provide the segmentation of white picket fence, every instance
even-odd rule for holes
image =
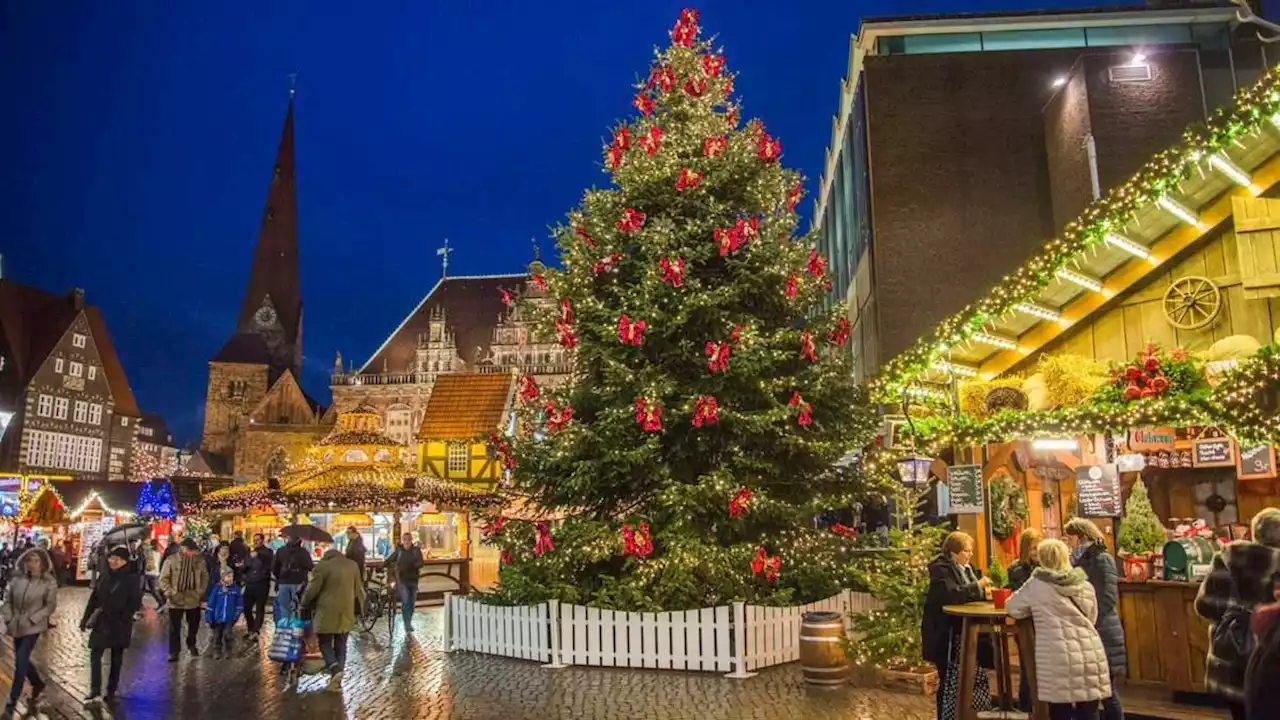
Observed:
[[[754,670],[798,660],[801,619],[809,611],[833,611],[843,614],[848,631],[848,613],[874,609],[879,603],[869,595],[846,590],[830,598],[803,606],[769,607],[741,604],[694,610],[656,613],[624,612],[551,602],[525,607],[492,606],[446,593],[445,647],[447,651],[462,650],[539,661],[552,668],[570,665],[643,668],[725,673],[730,677],[749,678]]]

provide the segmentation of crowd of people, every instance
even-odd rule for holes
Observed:
[[[346,659],[347,640],[364,603],[366,550],[356,528],[346,529],[345,553],[330,547],[316,563],[299,537],[288,537],[278,549],[269,546],[264,535],[254,534],[251,548],[238,531],[228,543],[214,535],[202,545],[187,537],[162,549],[156,540],[99,547],[95,576],[80,621],[90,651],[90,691],[86,704],[103,702],[103,661],[109,660],[104,701],[116,701],[124,657],[131,643],[134,622],[140,618],[145,595],[153,598],[157,613],[168,614],[169,663],[178,663],[184,644],[190,658],[202,654],[197,640],[201,625],[208,625],[212,639],[207,650],[215,658],[231,657],[236,645],[235,630],[243,615],[246,645],[257,646],[266,620],[266,606],[274,588],[273,616],[277,623],[300,619],[316,634],[331,690],[340,690]],[[46,542],[43,546],[27,545],[0,556],[0,567],[9,567],[0,614],[0,631],[13,637],[15,662],[13,683],[3,715],[10,718],[25,688],[30,687],[27,704],[34,712],[46,685],[31,656],[40,636],[52,626],[64,570]],[[423,556],[411,533],[404,533],[401,544],[385,563],[398,583],[406,632],[410,632]],[[297,662],[282,662],[280,672],[296,681]]]

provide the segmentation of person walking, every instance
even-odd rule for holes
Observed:
[[[412,620],[416,604],[419,584],[419,572],[425,563],[421,549],[413,543],[413,533],[405,532],[401,538],[401,543],[386,561],[387,565],[395,568],[397,583],[397,587],[406,634],[413,633]]]
[[[340,688],[345,665],[348,637],[355,624],[359,609],[364,600],[364,589],[359,566],[336,549],[329,549],[318,563],[302,598],[302,606],[315,609],[313,623],[327,670],[330,674],[329,690],[336,691]]]
[[[970,565],[973,553],[974,541],[967,533],[956,531],[946,537],[941,555],[929,564],[930,582],[927,592],[922,621],[922,646],[924,660],[934,665],[939,670],[940,688],[935,694],[937,720],[948,720],[956,716],[961,618],[945,614],[944,606],[982,601],[991,580],[979,577]],[[976,673],[979,692],[975,692],[975,703],[981,702],[985,673]],[[989,689],[984,692],[989,704]]]
[[[237,566],[241,565],[248,559],[249,549],[244,539],[242,531],[234,531],[232,539],[229,544],[230,553],[230,557],[232,564]]]
[[[1098,604],[1094,589],[1083,569],[1069,565],[1070,552],[1065,544],[1055,539],[1041,541],[1038,547],[1039,567],[1034,570],[1030,580],[1007,601],[1008,614],[1015,619],[1032,618],[1035,629],[1034,655],[1037,673],[1037,699],[1048,704],[1050,720],[1098,720],[1099,701],[1112,694],[1111,679],[1105,646],[1097,628]]]
[[[346,528],[345,534],[347,539],[347,545],[345,551],[345,556],[357,564],[363,585],[365,575],[365,565],[367,552],[362,537],[354,526]]]
[[[302,588],[306,584],[309,575],[314,567],[314,563],[309,553],[302,545],[301,539],[295,536],[289,538],[285,546],[274,554],[272,569],[272,573],[276,581],[277,589],[274,607],[274,615],[277,620],[292,615]]]
[[[213,632],[213,655],[215,659],[231,656],[233,647],[233,629],[244,609],[243,593],[235,580],[235,573],[228,567],[222,571],[219,583],[214,586],[207,599],[205,615],[205,619]]]
[[[16,563],[16,569],[0,613],[6,623],[8,634],[13,638],[14,652],[14,664],[13,680],[8,700],[4,708],[4,716],[11,718],[26,682],[31,683],[31,693],[28,700],[29,713],[35,714],[46,685],[32,661],[32,653],[41,634],[50,627],[49,622],[57,607],[58,586],[50,556],[44,549],[32,548],[21,553]]]
[[[265,620],[265,607],[270,594],[274,553],[265,543],[264,534],[258,533],[253,536],[254,547],[250,551],[244,567],[244,612],[249,638],[256,642],[258,638]]]
[[[1226,701],[1234,720],[1247,719],[1245,677],[1250,658],[1247,651],[1252,615],[1257,607],[1274,602],[1273,584],[1280,569],[1280,509],[1267,508],[1254,515],[1251,524],[1251,540],[1238,540],[1231,543],[1215,556],[1210,572],[1203,580],[1194,603],[1195,612],[1211,622],[1205,681],[1206,689]]]
[[[1107,551],[1102,533],[1092,521],[1081,518],[1072,518],[1064,528],[1067,543],[1072,547],[1071,563],[1084,571],[1095,593],[1098,609],[1096,626],[1105,648],[1111,677],[1112,694],[1102,701],[1101,717],[1105,720],[1123,720],[1124,715],[1118,692],[1119,681],[1127,670],[1127,654],[1123,628],[1118,612],[1118,574],[1115,561]]]
[[[100,699],[102,687],[102,662],[106,651],[110,650],[110,667],[106,690],[106,702],[113,702],[116,698],[125,650],[130,647],[135,611],[141,605],[142,593],[136,575],[130,567],[130,553],[125,547],[117,547],[108,554],[108,572],[98,580],[91,593],[80,622],[81,631],[90,631],[88,644],[90,651],[90,692],[85,704],[96,704]]]
[[[208,588],[208,573],[205,561],[196,543],[189,538],[182,541],[181,551],[162,565],[159,580],[160,590],[167,599],[169,608],[169,663],[178,661],[184,618],[187,625],[186,645],[191,656],[198,657],[197,639],[201,618],[200,609]]]
[[[1273,590],[1275,602],[1255,608],[1252,616],[1251,627],[1257,642],[1247,666],[1245,680],[1245,710],[1247,720],[1270,720],[1280,705],[1280,583],[1274,583]]]
[[[156,603],[156,609],[157,613],[163,612],[165,604],[164,597],[159,591],[158,586],[161,558],[161,554],[158,541],[153,539],[142,549],[144,573],[143,578],[143,594],[151,596]]]

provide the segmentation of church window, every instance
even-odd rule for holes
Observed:
[[[448,446],[447,463],[447,470],[450,474],[459,473],[466,473],[467,469],[468,453],[468,449],[467,445],[460,443],[453,443]]]
[[[287,470],[287,457],[283,448],[278,448],[273,452],[264,469],[264,476],[269,479],[278,478]]]

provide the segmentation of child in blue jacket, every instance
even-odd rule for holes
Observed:
[[[232,629],[238,621],[243,611],[243,596],[241,588],[234,581],[234,574],[230,569],[222,573],[220,580],[209,592],[205,619],[213,631],[214,639],[213,658],[230,657],[233,640]]]

